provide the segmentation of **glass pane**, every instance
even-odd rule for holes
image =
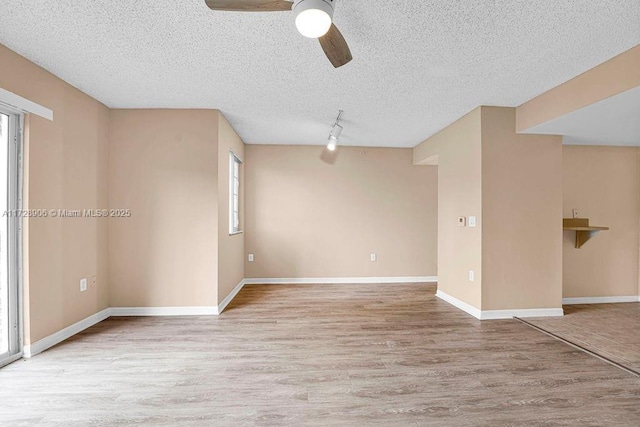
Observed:
[[[0,355],[9,351],[9,325],[8,300],[9,296],[8,283],[8,217],[4,215],[0,218]],[[0,212],[6,212],[8,209],[8,159],[9,137],[9,116],[0,113]]]

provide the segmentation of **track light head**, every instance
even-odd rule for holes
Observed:
[[[330,135],[331,136],[335,137],[337,139],[339,138],[343,130],[343,128],[341,125],[337,124],[335,124],[332,129]]]
[[[330,136],[329,138],[329,142],[327,146],[327,149],[330,151],[335,151],[337,147],[338,138],[334,137],[335,136]]]

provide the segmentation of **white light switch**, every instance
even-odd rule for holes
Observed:
[[[377,257],[376,253],[371,253],[370,258],[371,262],[375,262],[377,261]]]
[[[469,281],[474,282],[475,278],[475,272],[473,270],[469,270]]]
[[[87,280],[88,279],[84,278],[80,280],[80,291],[83,292],[87,290]]]
[[[248,261],[250,262],[254,262],[254,254],[248,254]]]
[[[468,226],[471,227],[476,227],[476,217],[474,216],[469,216],[468,219]]]

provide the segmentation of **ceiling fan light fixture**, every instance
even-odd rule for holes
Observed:
[[[334,9],[333,8],[333,1],[321,0],[300,0],[294,6],[293,11],[295,18],[295,23],[298,30],[303,36],[310,38],[318,38],[323,36],[328,32],[331,27],[332,23]]]

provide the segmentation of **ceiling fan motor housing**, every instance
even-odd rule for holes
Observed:
[[[333,19],[334,9],[335,0],[296,0],[293,9],[294,16],[296,19],[298,15],[304,11],[311,9],[316,9],[321,10],[328,14],[331,19]]]

